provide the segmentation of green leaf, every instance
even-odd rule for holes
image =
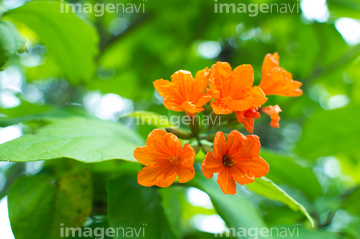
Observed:
[[[95,222],[82,228],[82,234],[77,233],[75,237],[72,237],[70,233],[70,237],[67,238],[79,239],[83,239],[84,237],[90,239],[95,239],[99,238],[104,239],[112,239],[114,238],[110,236],[113,234],[109,233],[106,233],[106,231],[109,227],[109,225],[107,221],[102,221],[100,222]],[[89,230],[90,230],[94,233],[93,234],[101,232],[102,229],[105,233],[104,237],[97,236],[93,235],[95,237],[91,237],[87,236],[90,234],[85,233]],[[84,236],[86,235],[87,237]],[[100,228],[100,231],[99,229]]]
[[[46,122],[52,122],[60,119],[64,119],[70,117],[79,117],[96,118],[90,115],[84,108],[77,106],[71,105],[73,106],[68,106],[61,108],[53,108],[49,106],[45,105],[37,105],[29,103],[24,101],[22,104],[16,107],[7,109],[0,110],[0,112],[11,117],[0,117],[0,127],[3,127],[20,123],[33,122],[37,121]]]
[[[349,238],[345,236],[340,236],[341,234],[336,232],[328,231],[325,229],[317,229],[317,230],[305,228],[304,226],[299,226],[298,224],[295,226],[283,225],[279,225],[271,227],[271,233],[267,238],[277,239],[281,239],[285,238],[289,239],[293,238],[310,239],[332,239]],[[348,237],[351,238],[355,238],[353,237]]]
[[[168,220],[170,226],[177,238],[182,238],[182,233],[183,235],[184,229],[182,223],[182,219],[181,214],[183,209],[181,203],[182,203],[181,199],[185,193],[185,189],[184,187],[180,187],[172,186],[173,187],[163,188],[159,189],[158,191],[160,194],[162,199],[161,203],[165,214]]]
[[[114,228],[124,228],[125,236],[120,233],[113,238],[137,237],[135,233],[138,233],[139,237],[166,239],[176,238],[168,223],[162,207],[160,194],[155,187],[143,187],[138,184],[136,178],[124,176],[109,182],[107,187],[108,191],[108,209],[109,225]]]
[[[281,202],[286,205],[290,207],[292,210],[301,212],[308,218],[313,228],[314,226],[314,221],[307,211],[304,206],[299,203],[295,200],[279,187],[270,180],[264,177],[260,178],[256,178],[254,183],[248,184],[247,187],[258,194],[259,194],[268,198],[271,199]]]
[[[182,238],[191,239],[213,239],[219,235],[214,236],[216,235],[215,234],[203,232],[197,231],[193,232],[191,232],[184,237]]]
[[[42,42],[47,48],[48,52],[53,56],[60,67],[63,71],[63,74],[71,83],[76,84],[81,82],[88,81],[92,78],[95,72],[95,57],[98,51],[98,36],[94,27],[82,20],[75,14],[71,12],[61,12],[61,7],[65,7],[65,3],[55,2],[48,2],[38,1],[26,3],[21,7],[8,11],[3,16],[17,24],[24,24],[29,28],[34,31]]]
[[[242,195],[238,193],[234,195],[230,195],[224,194],[221,190],[219,186],[214,180],[205,178],[200,171],[197,171],[195,177],[190,183],[193,186],[207,193],[210,197],[214,207],[218,214],[219,214],[229,227],[235,227],[233,228],[243,227],[247,228],[254,227],[265,227],[264,223],[256,208]]]
[[[347,71],[347,73],[352,79],[354,83],[353,91],[351,95],[352,97],[352,101],[358,103],[356,104],[360,104],[360,55],[351,65]]]
[[[360,215],[360,204],[358,203],[360,195],[360,187],[358,186],[359,187],[355,188],[352,192],[345,196],[347,197],[345,199],[342,203],[341,209],[342,208],[349,211],[350,212],[355,215]]]
[[[11,161],[22,162],[53,159],[60,158],[69,158],[78,160],[86,163],[103,161],[113,159],[122,159],[130,161],[136,161],[133,156],[133,152],[137,146],[144,145],[143,141],[136,133],[119,123],[97,120],[99,119],[77,118],[69,118],[56,121],[40,129],[31,135],[25,135],[12,141],[10,141],[0,145],[0,161]]]
[[[350,105],[346,107],[338,109],[326,111],[322,110],[312,115],[310,119],[306,121],[303,130],[303,134],[300,141],[295,148],[295,152],[302,157],[313,160],[322,156],[330,156],[345,155],[359,159],[360,153],[359,143],[360,127],[357,126],[359,122],[360,114],[360,107],[357,105]]]
[[[16,28],[11,22],[5,21],[0,21],[0,69],[2,68],[10,57],[15,54],[22,48],[25,43],[25,41],[21,35],[19,33]]]
[[[135,111],[128,116],[126,117],[132,117],[136,119],[137,125],[143,124],[156,126],[157,127],[159,128],[174,127],[174,123],[173,125],[167,116],[166,116],[151,112],[147,111]]]
[[[341,235],[341,233],[338,233],[326,230],[327,229],[309,230],[304,228],[300,228],[298,235],[300,236],[300,235],[302,236],[298,238],[315,239],[323,238],[330,239],[338,239],[346,237],[346,236]],[[280,236],[279,236],[279,238],[284,238]]]
[[[11,186],[16,180],[16,179],[20,177],[24,174],[26,165],[22,163],[10,163],[5,167],[0,169],[0,174],[4,175],[6,179],[6,182],[2,189],[0,191],[0,199],[2,199],[8,192],[11,187]]]
[[[15,107],[11,108],[0,109],[0,113],[8,117],[4,117],[0,117],[0,121],[4,120],[5,118],[10,117],[10,118],[19,117],[27,115],[36,114],[41,113],[47,111],[51,109],[51,107],[47,105],[40,105],[31,103],[26,101],[22,101],[21,104]]]
[[[8,198],[9,215],[13,233],[17,239],[37,238],[40,239],[56,239],[60,237],[60,227],[62,223],[64,227],[81,227],[88,216],[90,216],[92,209],[92,193],[91,174],[83,170],[77,170],[64,175],[59,178],[55,178],[43,175],[39,175],[19,178],[13,185],[9,193]]]
[[[281,154],[262,148],[260,154],[268,163],[270,167],[270,172],[265,176],[270,179],[277,184],[285,184],[297,189],[305,193],[310,199],[314,199],[321,195],[322,195],[322,189],[320,184],[313,170],[309,167],[303,166],[295,162],[293,158],[286,155]],[[301,180],[298,179],[301,178]],[[308,186],[311,185],[311,187]]]
[[[334,15],[337,17],[344,17],[355,18],[360,19],[360,13],[359,15],[360,7],[360,2],[357,0],[327,0],[327,5],[332,15]]]
[[[195,161],[198,162],[202,163],[206,155],[202,149],[203,148],[199,148],[199,150],[195,157]]]

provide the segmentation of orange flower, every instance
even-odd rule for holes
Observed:
[[[232,71],[230,64],[225,62],[218,62],[212,66],[210,71],[209,86],[212,92],[215,102],[210,103],[215,114],[229,114],[235,111],[245,111],[252,107],[259,107],[267,101],[264,93],[259,86],[253,87],[254,77],[254,72],[251,65],[241,65],[237,67]]]
[[[288,72],[284,69],[279,66],[279,55],[276,53],[272,54],[267,54],[265,57],[262,68],[262,77],[261,81],[259,85],[266,95],[270,95],[293,96],[298,96],[302,95],[302,91],[299,87],[303,84],[301,82],[293,80],[292,74]]]
[[[245,111],[236,111],[237,119],[239,123],[242,123],[248,132],[253,133],[254,125],[254,118],[258,119],[259,117],[260,119],[260,113],[258,112],[258,108],[251,108]]]
[[[205,89],[207,88],[209,75],[209,69],[207,68],[196,73],[195,80],[189,71],[180,70],[174,73],[171,77],[171,82],[167,80],[160,79],[153,82],[154,87],[163,98],[164,96],[164,105],[167,109],[175,111],[185,111],[188,115],[193,116],[198,113],[204,110],[202,106],[212,99],[211,93],[208,89],[205,95],[204,93]]]
[[[261,145],[260,144],[259,137],[254,135],[245,136],[236,130],[234,130],[229,134],[227,143],[222,131],[217,132],[215,137],[213,151],[208,153],[207,154],[202,164],[202,171],[206,178],[212,178],[214,173],[219,173],[217,181],[224,193],[229,194],[236,194],[236,185],[235,181],[242,185],[254,182],[254,177],[261,177],[267,174],[269,170],[269,166],[259,155]]]
[[[185,144],[183,149],[180,140],[173,134],[167,133],[163,130],[155,129],[149,135],[147,139],[146,146],[136,148],[134,152],[135,157],[138,161],[146,166],[138,172],[138,184],[149,187],[150,186],[156,185],[160,187],[168,187],[174,182],[177,175],[179,183],[184,183],[189,181],[194,177],[195,171],[193,165],[195,158],[195,153],[193,149],[189,144]]]
[[[281,108],[277,105],[273,106],[269,106],[261,109],[261,111],[270,116],[271,120],[271,121],[270,125],[274,128],[279,128],[279,122],[281,118],[279,117],[279,113],[282,112]]]

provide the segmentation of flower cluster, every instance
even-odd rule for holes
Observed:
[[[164,99],[163,105],[168,109],[175,111],[184,111],[188,117],[194,117],[198,113],[204,111],[204,107],[209,101],[213,114],[218,115],[228,115],[234,113],[238,122],[244,125],[248,132],[253,133],[254,125],[254,119],[258,119],[263,112],[271,117],[270,125],[275,128],[279,127],[279,114],[282,110],[278,105],[263,107],[268,95],[298,96],[302,94],[301,83],[292,79],[292,74],[279,66],[279,54],[266,54],[262,68],[262,77],[259,86],[254,86],[254,71],[251,65],[244,64],[232,69],[229,63],[223,62],[217,62],[210,69],[206,68],[198,72],[194,79],[190,72],[182,70],[175,72],[171,77],[171,81],[160,79],[153,83],[155,88]],[[244,135],[234,129],[225,137],[224,132],[218,131],[213,139],[213,145],[212,150],[207,150],[206,146],[202,148],[206,155],[202,163],[202,171],[205,177],[212,178],[214,173],[218,173],[218,183],[225,194],[236,194],[236,182],[242,185],[254,182],[254,177],[261,177],[267,174],[269,170],[269,164],[258,155],[261,147],[259,137],[255,135]],[[150,133],[145,146],[137,148],[134,153],[135,158],[145,166],[138,174],[138,183],[144,186],[153,186],[168,187],[178,178],[179,183],[189,182],[195,175],[194,164],[196,154],[192,146],[187,143],[183,147],[178,137],[184,136],[184,131],[176,135],[176,129],[168,130],[169,134],[165,130],[156,129]],[[190,129],[189,137],[181,137],[188,139],[192,137],[197,138],[199,146],[203,146],[200,141],[198,126],[193,124]]]

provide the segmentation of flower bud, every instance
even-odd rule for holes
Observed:
[[[208,152],[212,152],[212,150],[213,150],[211,146],[207,145],[202,145],[201,147],[204,153],[207,154]]]
[[[199,151],[200,147],[197,145],[191,145],[194,151],[195,151],[195,156]]]
[[[189,139],[193,138],[193,135],[189,132],[185,130],[178,128],[166,128],[166,131],[169,133],[171,133],[177,136],[178,138],[183,139]]]
[[[196,116],[189,116],[190,118],[190,122],[189,127],[193,135],[197,136],[198,135],[200,131],[199,124],[198,120]]]
[[[214,133],[215,134],[211,134],[207,135],[205,139],[210,142],[213,142],[216,134]]]

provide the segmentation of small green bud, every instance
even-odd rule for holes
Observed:
[[[193,138],[193,135],[189,132],[185,130],[178,128],[166,128],[166,131],[169,133],[171,133],[177,136],[178,138],[183,139],[189,139]]]
[[[207,135],[205,139],[210,142],[213,142],[216,134],[214,133],[215,134],[211,134]]]
[[[200,131],[199,124],[198,120],[196,116],[192,117],[193,116],[187,116],[190,117],[190,122],[189,127],[193,135],[197,136],[198,135]]]
[[[208,152],[212,152],[212,150],[213,150],[211,146],[207,145],[202,145],[201,147],[204,153],[207,154]]]
[[[194,151],[195,151],[195,156],[199,151],[200,147],[197,145],[191,145]]]

